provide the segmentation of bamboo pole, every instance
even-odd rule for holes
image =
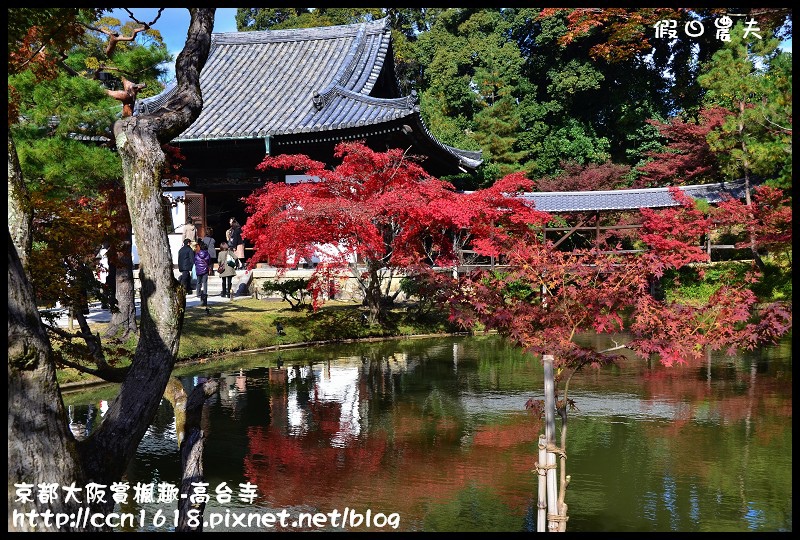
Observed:
[[[536,464],[536,468],[538,475],[538,498],[537,505],[538,509],[537,524],[537,532],[546,532],[547,509],[546,488],[546,473],[547,469],[545,466],[547,462],[546,451],[546,438],[544,434],[540,434],[539,438],[538,447],[539,451],[538,456],[538,460]]]
[[[555,447],[555,389],[554,380],[553,355],[543,355],[545,402],[544,401],[545,415],[545,436],[547,448]],[[547,484],[548,528],[548,532],[557,532],[559,528],[559,521],[550,518],[550,516],[558,516],[557,499],[556,458],[555,452],[546,452]]]
[[[561,440],[560,467],[560,488],[558,496],[559,532],[566,532],[566,527],[568,506],[565,501],[566,490],[570,481],[570,476],[566,474],[566,446],[567,424],[567,415],[566,410],[563,410],[560,415],[562,419]],[[566,402],[566,390],[564,397]],[[565,402],[564,407],[567,407]]]

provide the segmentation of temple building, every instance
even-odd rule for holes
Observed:
[[[296,182],[303,177],[255,170],[266,155],[301,153],[328,164],[335,164],[334,146],[342,140],[363,140],[377,152],[398,147],[423,158],[422,167],[436,177],[472,171],[482,163],[481,153],[453,148],[438,141],[423,123],[415,92],[401,97],[395,70],[390,28],[387,17],[376,21],[347,25],[287,30],[213,33],[210,53],[200,79],[204,107],[196,122],[171,142],[187,157],[180,172],[190,183],[165,187],[165,193],[180,202],[173,211],[172,255],[177,253],[186,219],[192,219],[200,231],[212,226],[217,244],[223,240],[230,216],[245,224],[246,216],[241,198],[270,181]],[[159,95],[138,101],[134,114],[146,114],[159,110],[174,91],[174,85]]]

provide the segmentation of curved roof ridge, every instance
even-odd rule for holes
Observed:
[[[441,143],[443,147],[444,147],[452,152],[460,155],[466,158],[478,161],[482,161],[482,151],[473,151],[461,149],[454,147]]]
[[[468,166],[474,169],[478,167],[483,162],[482,155],[482,151],[471,151],[459,149],[442,143],[429,129],[419,114],[418,114],[418,122],[426,137],[432,141],[437,146],[458,159],[459,164]],[[412,96],[416,97],[416,91],[412,91]]]
[[[313,93],[312,98],[313,103],[316,109],[320,110],[329,103],[336,88],[344,84],[352,75],[355,71],[357,62],[363,54],[365,47],[365,23],[361,23],[355,38],[345,59],[336,75],[325,88],[319,89]]]
[[[330,39],[353,36],[357,34],[362,27],[368,33],[379,33],[383,32],[388,22],[388,16],[373,21],[340,25],[308,28],[273,30],[225,32],[212,34],[212,45],[217,44],[241,44],[274,43],[288,41],[296,41]]]
[[[415,92],[410,95],[396,98],[387,98],[375,97],[367,95],[344,88],[340,86],[336,86],[331,91],[331,100],[335,94],[344,98],[351,99],[370,105],[379,105],[392,108],[401,109],[405,109],[411,112],[419,112],[418,101],[416,97]]]
[[[145,114],[149,114],[153,113],[164,106],[176,91],[177,87],[177,83],[173,81],[161,92],[156,95],[136,100],[134,106],[134,115]]]

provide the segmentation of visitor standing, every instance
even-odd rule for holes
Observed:
[[[236,263],[235,256],[229,248],[228,243],[223,241],[220,245],[220,250],[218,254],[219,267],[218,270],[219,275],[222,279],[222,291],[221,296],[224,297],[231,298],[232,282],[232,278],[237,274],[235,269]]]
[[[192,242],[197,242],[197,229],[192,219],[188,219],[184,226],[183,237],[184,239],[188,239]]]
[[[191,272],[194,265],[194,254],[193,250],[190,246],[191,242],[187,237],[183,241],[183,246],[179,249],[178,256],[178,268],[180,272],[179,282],[186,292],[187,295],[191,294]]]
[[[229,245],[229,249],[233,251],[237,260],[237,268],[244,268],[244,244],[241,235],[241,226],[235,218],[231,217],[229,221],[230,227],[226,233],[226,237]]]
[[[208,282],[207,282],[210,263],[210,257],[207,250],[203,249],[203,244],[201,243],[195,242],[191,244],[194,251],[194,262],[197,278],[197,294],[201,300],[201,306],[207,306],[207,302]]]
[[[211,261],[209,265],[209,275],[213,275],[213,269],[214,269],[217,257],[215,243],[213,236],[213,229],[210,227],[205,227],[205,234],[201,241],[203,243],[207,246],[207,250],[210,257]]]

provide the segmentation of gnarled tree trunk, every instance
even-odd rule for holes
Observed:
[[[38,316],[30,283],[26,277],[9,229],[9,424],[8,437],[9,459],[9,530],[33,530],[25,523],[12,523],[14,508],[48,510],[54,512],[71,511],[60,502],[42,504],[35,495],[30,503],[17,501],[15,484],[55,483],[62,486],[84,487],[88,481],[107,485],[119,480],[157,410],[176,358],[186,300],[173,276],[170,249],[164,230],[164,216],[161,210],[161,172],[164,159],[160,144],[177,136],[196,119],[203,107],[198,77],[208,55],[215,9],[190,8],[191,17],[186,44],[176,61],[177,91],[164,108],[150,115],[129,117],[118,121],[114,130],[123,167],[127,201],[137,239],[142,271],[142,316],[139,342],[129,371],[99,428],[87,440],[76,442],[67,428],[67,420],[56,379],[51,349]],[[53,520],[48,527],[39,519],[34,529],[41,531],[93,529],[92,523],[66,523],[57,528]],[[109,513],[113,507],[113,500],[107,492],[105,504],[97,504],[93,511]],[[9,186],[12,181],[10,159]]]
[[[83,485],[85,481],[78,461],[75,441],[67,426],[65,410],[56,378],[50,343],[37,311],[32,286],[28,280],[9,232],[8,243],[8,499],[9,504],[8,531],[37,531],[48,530],[37,521],[29,520],[19,514],[34,511],[39,513],[48,510],[54,513],[74,513],[78,507],[73,502],[65,503],[63,498],[44,504],[36,497],[37,485],[57,482],[59,486],[71,484]],[[16,490],[27,488],[32,493],[30,502],[20,501]],[[78,530],[68,524],[61,527],[62,531]]]

